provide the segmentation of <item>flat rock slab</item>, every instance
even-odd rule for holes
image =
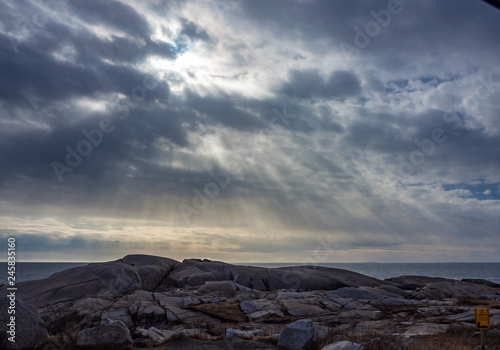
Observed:
[[[434,324],[428,323],[430,324],[420,324],[412,326],[404,333],[404,336],[407,337],[422,336],[433,335],[437,334],[444,333],[446,332],[449,326],[448,324]]]
[[[264,320],[270,317],[284,317],[284,316],[279,306],[276,302],[264,300],[255,300],[253,301],[243,301],[240,305],[240,307],[245,313],[249,319],[256,321],[260,320]]]

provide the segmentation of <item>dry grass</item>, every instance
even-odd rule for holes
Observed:
[[[51,312],[51,317],[45,321],[47,326],[47,330],[50,336],[42,347],[43,350],[71,350],[75,348],[78,333],[80,330],[78,324],[85,318],[74,311],[70,311],[55,307],[48,307]]]
[[[413,345],[407,349],[410,350],[428,350],[432,349],[455,350],[470,350],[480,345],[480,336],[471,337],[472,332],[468,331],[460,335],[443,334],[420,338],[424,341],[424,345]],[[495,337],[489,336],[486,332],[485,343],[489,350],[500,350],[500,337]]]
[[[490,300],[478,299],[471,296],[466,295],[459,298],[458,297],[457,305],[474,306],[482,306],[494,309],[500,309],[500,301],[494,300]]]
[[[374,332],[362,333],[350,333],[346,334],[349,341],[363,345],[365,350],[438,350],[468,350],[475,349],[480,343],[480,336],[471,336],[478,331],[474,329],[463,328],[452,333],[447,333],[429,336],[415,337],[410,339],[406,339],[388,334],[384,335]],[[315,349],[319,350],[327,345],[339,340],[335,338],[339,333],[335,329],[331,329],[328,333],[327,338],[322,340],[316,344]],[[500,335],[489,335],[486,331],[486,345],[489,350],[500,350]],[[500,327],[495,327],[494,329],[500,329]]]

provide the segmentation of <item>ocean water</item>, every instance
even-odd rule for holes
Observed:
[[[81,266],[88,264],[89,263],[50,263],[20,262],[16,262],[16,271],[15,277],[17,282],[42,279],[46,278],[55,273],[71,268]],[[0,284],[6,284],[8,279],[7,270],[8,265],[4,261],[0,265]]]
[[[407,275],[418,275],[449,278],[459,280],[466,278],[478,278],[500,283],[500,263],[326,263],[317,265],[349,270],[379,279],[383,279]],[[16,282],[46,278],[57,272],[74,267],[86,265],[88,263],[32,263],[20,262],[16,264]],[[270,268],[302,265],[298,263],[249,263],[244,265],[258,266]],[[7,281],[7,263],[0,263],[0,283],[5,284]]]

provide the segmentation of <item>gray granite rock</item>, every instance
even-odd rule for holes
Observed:
[[[240,303],[240,307],[249,319],[255,321],[265,320],[267,318],[275,316],[280,317],[284,317],[284,316],[279,306],[276,302],[272,301],[262,300],[256,300],[252,301],[245,301]]]
[[[204,293],[216,293],[221,295],[234,296],[234,295],[238,289],[237,285],[232,281],[207,281],[202,285],[198,288],[199,292]]]
[[[169,341],[175,338],[180,338],[178,337],[182,334],[182,330],[175,331],[171,330],[164,330],[153,327],[147,329],[140,327],[138,327],[135,332],[138,336],[139,334],[141,340],[136,342],[134,338],[134,343],[139,343],[143,346],[150,347],[157,346]]]
[[[249,340],[254,338],[257,336],[264,336],[264,332],[260,329],[256,330],[246,331],[230,328],[229,327],[226,331],[226,335],[225,333],[226,338],[230,339],[234,337],[237,337],[243,339],[249,339]]]
[[[98,326],[80,331],[77,335],[77,346],[83,349],[101,350],[126,349],[132,349],[132,341],[129,330],[121,321],[104,320]]]
[[[468,295],[477,298],[484,296],[492,297],[500,294],[499,289],[483,284],[458,281],[444,281],[440,282],[435,282],[429,283],[422,287],[417,296],[418,299],[428,299],[441,300],[447,298],[456,298]]]
[[[278,345],[278,349],[283,350],[312,350],[314,341],[314,323],[310,320],[299,320],[288,325],[280,334]]]
[[[28,350],[37,348],[43,344],[48,337],[48,334],[45,325],[35,308],[27,303],[20,299],[15,299],[15,309],[15,313],[8,313],[11,300],[7,297],[0,299],[0,348],[7,350],[11,349]],[[14,320],[10,319],[14,316]]]
[[[326,346],[321,350],[363,350],[364,348],[362,345],[350,342],[351,341],[343,340],[345,341],[340,341]]]
[[[287,299],[281,301],[282,305],[286,308],[288,313],[294,316],[301,318],[309,318],[325,316],[332,312],[318,303],[316,299],[307,298],[309,299]]]
[[[141,255],[132,255],[113,262],[91,264],[66,270],[56,273],[45,279],[18,283],[18,297],[37,307],[52,305],[66,301],[74,302],[89,297],[100,297],[112,298],[129,294],[136,290],[149,290],[165,276],[177,262],[171,259]]]
[[[153,291],[156,287],[166,276],[178,262],[172,259],[165,258],[145,255],[128,255],[122,259],[122,263],[136,267],[137,272],[141,280],[143,290]]]
[[[423,336],[432,335],[438,334],[446,332],[449,326],[448,324],[441,324],[425,323],[421,323],[423,324],[418,324],[410,327],[404,334],[405,337]]]

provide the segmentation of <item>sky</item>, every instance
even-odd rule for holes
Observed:
[[[500,102],[500,11],[480,0],[434,1],[225,0],[0,0],[0,232],[2,261],[7,259],[7,239],[14,236],[18,261],[108,261],[130,254],[152,254],[178,259],[205,258],[230,262],[500,262],[500,126],[499,120]]]

